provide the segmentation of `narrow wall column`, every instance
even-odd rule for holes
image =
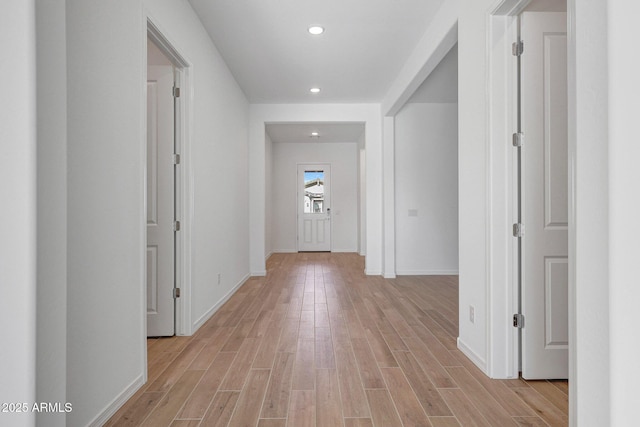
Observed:
[[[386,278],[396,278],[395,261],[395,117],[391,116],[387,116],[383,118],[383,223],[384,231],[383,240],[384,244],[383,251],[383,276]]]
[[[250,243],[250,274],[253,276],[266,276],[265,247],[265,221],[266,211],[265,188],[266,166],[265,161],[266,151],[265,147],[266,141],[265,126],[265,122],[252,112],[250,120],[249,141],[249,181],[250,213],[249,211]]]
[[[640,109],[640,83],[637,76],[640,71],[637,54],[623,46],[635,37],[637,17],[640,12],[640,6],[637,2],[628,0],[608,0],[608,89],[609,127],[608,131],[609,149],[608,167],[609,179],[608,193],[609,235],[609,282],[610,408],[610,426],[627,426],[637,423],[638,394],[634,389],[640,379],[640,369],[637,360],[640,344],[636,316],[640,293],[638,281],[640,250],[638,243],[640,236],[638,184],[640,186],[640,171],[637,163],[640,156],[640,148],[635,137],[637,120]]]
[[[0,46],[7,64],[0,69],[1,80],[6,82],[0,104],[0,139],[2,146],[0,153],[0,192],[3,196],[3,205],[0,214],[0,282],[2,286],[2,296],[0,300],[0,320],[3,326],[1,336],[4,348],[0,352],[0,402],[6,403],[17,402],[31,404],[35,403],[36,305],[36,81],[35,5],[34,0],[10,0],[3,3],[3,11],[0,15]],[[36,414],[28,407],[26,413],[0,413],[0,421],[3,425],[22,426],[34,426]]]
[[[570,349],[569,400],[571,426],[592,425],[610,425],[609,383],[610,379],[609,328],[609,248],[608,187],[609,175],[607,135],[608,124],[607,69],[607,3],[600,0],[570,0],[568,4],[569,26],[568,58],[569,74],[569,162],[570,196],[573,200],[574,211],[570,212],[569,251],[569,319],[576,318],[568,340],[573,343]]]
[[[38,221],[37,228],[38,241],[37,248],[37,380],[36,397],[38,402],[66,402],[67,342],[67,182],[67,118],[66,19],[65,0],[37,1],[36,8],[37,40],[37,122],[38,130],[37,165],[37,196]],[[67,424],[65,412],[42,412],[37,414],[37,424],[53,427],[63,427]]]

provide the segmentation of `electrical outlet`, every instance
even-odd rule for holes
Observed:
[[[217,284],[220,285],[221,283],[221,273],[218,273],[217,278]]]
[[[469,319],[471,323],[474,323],[475,317],[475,311],[473,306],[469,306]]]

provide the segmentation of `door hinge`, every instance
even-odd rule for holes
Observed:
[[[181,226],[180,221],[174,221],[174,231],[180,231]]]
[[[174,288],[173,291],[173,298],[175,299],[180,297],[180,288]]]
[[[173,96],[177,98],[180,97],[180,88],[174,86],[173,89]]]
[[[516,237],[520,238],[524,236],[524,225],[520,223],[515,223],[517,224],[513,224],[513,236]]]
[[[513,317],[513,327],[519,328],[520,329],[524,328],[524,315],[522,314],[514,314]]]
[[[176,153],[174,154],[173,155],[173,160],[175,165],[179,165],[181,160],[180,156],[181,155]]]
[[[517,57],[522,55],[523,53],[524,48],[524,44],[522,40],[513,43],[512,46],[512,55]]]
[[[516,133],[514,133],[512,139],[512,143],[514,147],[522,147],[524,142],[524,134],[520,132]]]

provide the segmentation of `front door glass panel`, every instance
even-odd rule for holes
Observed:
[[[304,175],[304,213],[317,213],[321,214],[325,212],[324,209],[324,171],[309,171],[305,170]]]

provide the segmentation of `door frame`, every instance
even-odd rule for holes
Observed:
[[[517,159],[509,143],[516,128],[516,108],[517,96],[515,82],[516,64],[511,53],[511,43],[516,40],[518,32],[517,23],[518,17],[532,0],[496,0],[495,5],[487,13],[486,61],[489,66],[486,80],[487,90],[486,101],[489,108],[487,123],[486,169],[488,222],[487,265],[487,305],[488,321],[486,373],[493,378],[518,378],[520,363],[519,333],[510,321],[513,314],[518,312],[517,266],[518,258],[518,249],[510,230],[517,214],[517,197],[515,185],[516,171],[515,166]],[[574,294],[575,285],[573,271],[575,242],[572,231],[575,224],[575,201],[570,195],[569,200],[569,359],[569,384],[575,384],[575,372],[571,370],[575,363],[575,331]],[[572,2],[567,0],[568,34],[569,146],[569,162],[575,150],[571,135],[572,124],[576,121],[571,114],[572,65],[571,30]],[[573,194],[575,183],[574,170],[569,166],[569,195]]]
[[[324,167],[328,167],[330,178],[330,184],[328,193],[329,195],[329,199],[331,202],[331,188],[332,186],[331,163],[323,162],[305,162],[305,163],[296,163],[296,198],[295,196],[296,204],[296,220],[295,224],[296,230],[296,251],[300,253],[300,208],[303,202],[300,198],[300,188],[298,187],[300,179],[299,174],[300,167],[314,167],[319,166]],[[330,238],[329,252],[332,252],[333,242],[332,236],[333,232],[333,224],[330,224],[329,240]],[[332,209],[330,205],[328,209]],[[332,216],[330,221],[333,221]]]
[[[153,41],[157,46],[173,63],[176,74],[175,81],[180,90],[180,94],[175,103],[175,143],[181,159],[175,175],[175,200],[176,216],[181,224],[180,231],[175,234],[175,267],[176,287],[180,288],[180,297],[175,299],[175,335],[192,335],[193,327],[191,320],[191,283],[192,271],[191,256],[192,252],[193,196],[193,174],[191,166],[191,136],[192,122],[191,69],[190,62],[182,55],[156,21],[146,12],[145,17],[145,24],[146,30],[143,35],[144,79],[146,88],[147,37]],[[146,264],[144,270],[144,279],[142,284],[143,296],[142,315],[144,319],[144,342],[146,342]],[[142,142],[143,158],[147,159],[146,146],[146,126]],[[143,177],[144,196],[146,200],[146,162],[145,163]],[[146,206],[143,217],[146,243]],[[144,117],[146,117],[146,102],[143,102],[144,108]],[[146,89],[143,97],[146,101]]]
[[[487,212],[488,223],[487,232],[487,306],[488,320],[486,373],[493,378],[517,378],[519,374],[520,355],[519,348],[519,333],[509,320],[518,311],[518,245],[511,232],[513,223],[517,222],[517,189],[515,184],[517,177],[517,155],[510,143],[517,124],[516,62],[511,53],[511,44],[517,39],[518,31],[517,22],[519,14],[531,0],[497,0],[495,7],[487,14],[487,88],[486,101],[489,109],[486,152]]]

